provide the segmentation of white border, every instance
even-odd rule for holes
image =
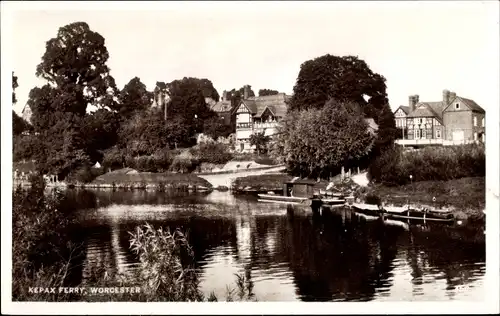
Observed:
[[[175,314],[258,314],[262,313],[279,314],[291,314],[314,313],[321,314],[344,313],[372,314],[377,313],[389,314],[394,313],[445,313],[456,314],[479,313],[494,313],[499,311],[499,265],[498,261],[499,239],[499,204],[498,197],[499,127],[498,120],[499,90],[491,92],[492,105],[488,107],[486,140],[487,144],[487,175],[486,179],[487,193],[487,266],[485,280],[485,302],[467,303],[457,301],[429,303],[425,302],[406,302],[382,303],[377,302],[355,303],[271,303],[267,302],[251,303],[11,303],[11,214],[12,198],[11,189],[12,183],[11,172],[12,168],[11,107],[11,71],[9,64],[11,57],[9,46],[13,39],[11,35],[12,12],[20,10],[44,10],[50,9],[93,10],[148,10],[153,8],[157,10],[174,9],[181,6],[203,7],[212,11],[217,5],[228,6],[229,2],[144,2],[28,2],[1,2],[1,26],[2,104],[1,127],[2,149],[1,153],[2,177],[1,221],[2,243],[1,256],[2,260],[1,281],[2,313],[13,314],[31,314],[35,312],[54,315],[59,314]],[[349,3],[341,2],[327,3],[295,2],[286,4],[287,10],[293,9],[298,10],[312,5],[337,6],[348,5],[379,6],[383,3],[374,2]],[[495,69],[499,69],[499,36],[491,39],[492,61],[486,61]],[[498,15],[498,2],[482,2],[492,7],[492,14]],[[492,78],[482,78],[482,80],[493,80],[493,86],[500,86],[499,76]],[[266,2],[266,6],[284,6],[278,2]],[[247,6],[256,4],[239,2],[238,6]],[[491,26],[499,30],[498,21]],[[403,5],[403,3],[392,2],[392,5]],[[415,3],[406,3],[406,5],[415,5]]]

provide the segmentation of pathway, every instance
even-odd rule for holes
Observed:
[[[244,177],[252,175],[260,175],[268,173],[277,173],[283,170],[284,168],[282,165],[277,167],[271,167],[267,169],[253,170],[248,170],[225,174],[198,175],[199,177],[204,179],[211,183],[214,188],[221,186],[225,186],[230,188],[233,180],[239,177]]]

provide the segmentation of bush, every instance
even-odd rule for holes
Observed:
[[[229,146],[221,143],[213,142],[205,142],[197,145],[190,150],[191,154],[196,157],[201,163],[224,164],[231,160],[233,156],[229,151]]]
[[[34,294],[28,292],[28,288],[36,286],[51,287],[64,286],[67,278],[71,272],[69,267],[72,259],[81,254],[75,244],[68,242],[74,217],[68,212],[70,208],[61,207],[62,195],[56,191],[52,194],[45,194],[45,184],[41,175],[32,175],[31,180],[31,186],[27,191],[19,187],[13,192],[12,225],[12,299],[16,301],[21,300],[60,300],[64,293],[46,294]]]
[[[104,152],[104,155],[102,163],[103,168],[106,170],[113,169],[111,170],[119,169],[123,168],[125,163],[125,151],[116,147],[114,147]]]
[[[410,175],[412,175],[413,181],[422,181],[439,180],[443,181],[468,177],[481,177],[485,176],[485,155],[484,146],[480,144],[468,144],[470,145],[438,147],[429,147],[416,151],[404,151],[399,146],[385,152],[373,161],[369,168],[369,173],[371,180],[388,185],[403,185],[411,182]]]
[[[93,181],[94,179],[103,174],[104,174],[104,169],[102,168],[92,168],[88,166],[84,166],[77,169],[71,172],[70,173],[67,177],[67,181],[70,182],[85,183],[89,183]]]
[[[135,232],[131,233],[131,248],[138,255],[140,264],[140,275],[144,290],[146,295],[154,296],[158,301],[199,301],[203,299],[202,293],[199,290],[199,282],[194,265],[194,253],[185,236],[179,229],[172,233],[168,230],[156,229],[146,223],[146,225],[137,227]]]
[[[179,154],[180,155],[175,156],[170,167],[170,171],[177,172],[186,173],[193,172],[199,166],[201,162],[194,156],[188,151],[185,151]]]

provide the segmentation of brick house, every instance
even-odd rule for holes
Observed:
[[[286,101],[291,97],[283,93],[274,95],[254,97],[249,97],[249,86],[245,86],[243,99],[239,102],[241,103],[233,109],[236,119],[236,146],[237,150],[244,152],[252,151],[252,147],[249,140],[252,133],[264,132],[265,135],[270,136],[275,135],[277,125],[286,114],[287,110],[287,106]]]
[[[406,139],[398,140],[395,142],[404,145],[444,145],[463,144],[478,141],[484,142],[485,138],[485,110],[473,100],[456,95],[456,93],[444,89],[441,101],[427,102],[420,102],[418,95],[409,96],[409,112],[406,116],[406,127],[407,135]]]

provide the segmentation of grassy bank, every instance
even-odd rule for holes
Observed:
[[[193,174],[187,173],[162,173],[140,172],[130,169],[120,169],[100,176],[91,182],[90,186],[101,186],[124,187],[139,187],[160,186],[172,188],[185,188],[189,187],[196,188],[203,188],[207,189],[212,188],[212,185],[207,181]]]
[[[438,208],[449,207],[454,208],[457,216],[465,216],[471,220],[479,220],[484,219],[485,199],[485,177],[470,177],[459,179],[444,181],[422,181],[400,186],[387,186],[379,184],[375,184],[358,190],[357,196],[363,199],[370,195],[374,195],[389,203],[397,205],[403,205],[409,203],[413,205],[424,205],[433,206]],[[435,196],[435,201],[432,200]]]
[[[233,181],[232,188],[233,193],[255,192],[279,191],[283,189],[283,184],[285,181],[289,181],[293,179],[293,177],[287,174],[283,173],[277,174],[266,174],[251,176],[241,177],[237,178]],[[322,180],[316,183],[314,187],[315,190],[325,189],[329,182]]]
[[[469,145],[435,147],[424,148],[418,151],[405,151],[400,147],[396,147],[383,153],[381,156],[376,158],[370,166],[369,173],[372,181],[386,185],[391,186],[403,185],[411,183],[410,176],[411,174],[413,181],[434,181],[439,180],[444,181],[469,177],[485,177],[485,150],[483,144],[469,144]]]

